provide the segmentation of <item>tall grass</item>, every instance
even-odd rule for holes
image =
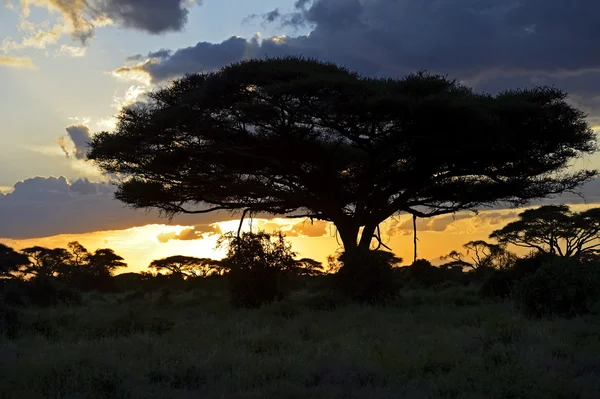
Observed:
[[[453,287],[439,292],[420,290],[409,291],[386,306],[369,306],[349,304],[337,297],[303,291],[295,292],[289,299],[254,310],[234,309],[227,303],[227,292],[194,290],[185,292],[166,291],[152,293],[85,295],[83,305],[46,308],[0,308],[5,315],[0,340],[0,398],[383,398],[597,398],[600,391],[600,316],[597,312],[567,320],[528,320],[515,311],[509,303],[480,301],[472,289]]]

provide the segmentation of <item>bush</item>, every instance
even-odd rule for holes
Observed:
[[[228,253],[223,263],[229,270],[228,277],[232,306],[239,307],[255,308],[284,298],[284,292],[280,286],[281,274],[294,268],[296,264],[294,258],[295,254],[291,249],[291,245],[285,241],[284,236],[279,232],[273,240],[271,235],[264,232],[252,233],[245,232],[239,237],[228,235],[222,236],[218,243],[220,247],[226,242],[228,246]]]
[[[523,278],[534,274],[544,265],[557,259],[563,259],[555,255],[543,253],[535,253],[529,255],[522,258],[517,259],[514,265],[510,270],[514,280],[519,280]]]
[[[600,287],[598,275],[598,269],[595,264],[580,264],[575,260],[567,258],[556,258],[543,263],[536,272],[525,277],[519,282],[515,284],[513,298],[517,307],[523,311],[526,316],[536,318],[555,316],[570,317],[589,312],[592,304],[597,300],[597,292]]]
[[[230,286],[231,302],[234,307],[240,307],[255,308],[274,301],[283,299],[284,295],[280,290],[277,284],[277,277],[278,271],[272,268],[266,268],[255,270],[235,270],[228,273]]]
[[[36,306],[54,306],[60,304],[81,304],[82,300],[80,293],[51,278],[36,278],[28,281],[20,280],[9,280],[4,282],[2,286],[2,299],[7,304],[21,306],[33,305]]]
[[[398,288],[392,266],[398,262],[398,258],[395,258],[390,252],[380,251],[359,251],[351,253],[343,253],[339,256],[339,260],[343,265],[336,275],[337,285],[341,292],[350,299],[361,302],[378,302],[388,299],[396,294]]]
[[[18,338],[22,323],[22,313],[17,309],[11,307],[0,302],[0,335],[4,335],[7,339],[13,339]]]
[[[480,296],[487,298],[507,298],[511,295],[514,283],[514,275],[508,270],[495,270],[484,282],[481,287],[479,292]]]
[[[450,278],[448,271],[442,269],[434,266],[428,261],[424,259],[417,259],[408,269],[408,276],[410,280],[424,287],[431,287],[442,283]]]

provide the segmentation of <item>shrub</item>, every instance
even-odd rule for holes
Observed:
[[[361,302],[379,302],[394,296],[398,288],[393,270],[393,266],[402,260],[395,257],[392,253],[383,251],[363,251],[359,250],[351,253],[343,253],[339,256],[339,260],[343,265],[336,275],[337,286],[349,299]]]
[[[510,269],[514,280],[519,280],[527,276],[535,274],[543,265],[556,259],[563,259],[555,255],[543,253],[534,253],[527,256],[520,258],[516,260],[514,266]]]
[[[18,338],[19,332],[21,328],[22,324],[22,313],[18,310],[0,302],[0,335],[4,335],[7,339],[13,339]]]
[[[431,287],[440,284],[449,279],[448,273],[444,270],[438,267],[433,266],[430,262],[424,259],[417,259],[408,269],[408,276],[410,280],[424,287]]]
[[[294,259],[295,253],[291,250],[291,246],[281,233],[277,233],[274,238],[269,234],[262,232],[255,233],[245,232],[239,237],[230,234],[223,236],[218,242],[219,247],[226,243],[228,247],[227,255],[223,262],[224,266],[229,269],[228,277],[232,306],[239,307],[255,308],[284,298],[284,293],[279,284],[281,274],[294,268],[297,263]]]
[[[20,306],[32,305],[37,306],[54,306],[61,303],[66,304],[80,304],[82,300],[80,293],[51,278],[36,278],[29,281],[19,280],[10,280],[4,283],[2,289],[2,298],[5,303]]]
[[[536,318],[548,316],[555,316],[570,317],[589,312],[592,303],[597,299],[599,284],[598,271],[596,265],[586,264],[580,264],[575,260],[567,258],[555,258],[543,263],[536,272],[525,277],[515,285],[513,297],[518,308],[522,310],[526,316]]]
[[[479,293],[482,297],[489,298],[508,298],[511,294],[514,283],[514,275],[508,270],[503,269],[494,271],[484,282],[480,288]]]

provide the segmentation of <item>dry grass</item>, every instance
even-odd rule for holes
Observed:
[[[83,306],[43,309],[30,308],[13,311],[12,333],[0,335],[0,398],[352,398],[597,398],[600,391],[600,315],[594,314],[569,320],[532,321],[524,319],[507,303],[482,303],[471,290],[452,288],[441,292],[411,291],[386,308],[345,304],[334,296],[316,297],[309,292],[297,292],[288,300],[255,310],[234,310],[227,304],[225,293],[198,291],[141,295],[88,295]]]

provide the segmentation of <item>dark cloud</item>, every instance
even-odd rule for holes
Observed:
[[[169,57],[140,64],[133,68],[148,73],[156,82],[184,74],[214,69],[229,63],[252,57],[277,56],[286,54],[310,56],[338,63],[368,75],[397,77],[422,69],[450,75],[480,90],[495,92],[509,88],[547,84],[554,84],[572,93],[582,107],[594,111],[599,102],[600,53],[596,50],[600,33],[593,29],[600,21],[600,2],[593,0],[555,0],[551,2],[536,0],[517,2],[506,0],[434,0],[412,1],[371,0],[298,0],[292,13],[284,13],[277,9],[262,15],[263,20],[290,26],[312,28],[310,35],[262,40],[234,38],[215,44],[201,42],[195,46],[177,50]]]
[[[260,19],[262,20],[262,25],[265,26],[265,24],[275,22],[282,17],[282,15],[279,9],[280,8],[277,8],[273,10],[263,14],[252,14],[243,19],[243,23],[249,22],[253,20]]]
[[[218,225],[204,224],[202,225],[197,225],[192,228],[185,229],[178,233],[164,233],[157,236],[157,238],[161,243],[165,243],[172,240],[179,240],[183,241],[190,240],[196,240],[201,239],[207,236],[216,235],[221,235],[222,231]]]
[[[109,17],[121,22],[123,26],[150,32],[148,33],[158,34],[170,31],[181,31],[187,21],[188,11],[186,4],[191,3],[187,0],[99,0],[98,3],[98,10]]]
[[[182,215],[175,217],[171,223],[154,211],[133,210],[124,206],[124,204],[114,199],[115,187],[109,184],[91,182],[86,179],[70,182],[64,177],[36,177],[16,183],[11,193],[0,196],[0,238],[26,239],[44,237],[61,234],[80,234],[98,231],[127,229],[132,227],[153,224],[205,225],[236,218],[225,212],[219,212],[200,215]]]
[[[40,5],[48,5],[59,11],[73,26],[72,36],[83,43],[94,36],[94,30],[96,25],[104,22],[108,18],[127,28],[132,28],[155,34],[160,34],[171,31],[181,31],[187,21],[189,5],[200,1],[181,0],[38,0],[33,4]]]
[[[178,215],[170,222],[160,217],[156,211],[134,210],[114,199],[115,186],[105,183],[90,182],[87,178],[69,182],[65,177],[36,177],[16,183],[12,192],[0,195],[0,238],[24,239],[45,237],[62,234],[83,234],[97,231],[118,230],[151,224],[165,224],[195,226],[178,234],[160,236],[159,241],[172,239],[183,240],[195,239],[208,234],[220,234],[219,229],[212,224],[239,218],[239,214],[233,215],[226,212],[216,212],[199,215]],[[466,218],[474,218],[487,225],[495,225],[503,223],[509,218],[516,217],[518,210],[506,210],[497,209],[481,213],[478,217],[468,212],[455,215],[447,215],[430,219],[418,219],[418,231],[445,231],[453,222]],[[582,190],[583,197],[571,194],[565,194],[559,197],[536,203],[536,205],[554,203],[579,204],[600,204],[600,178],[589,182]],[[320,237],[328,234],[329,223],[315,220],[314,224],[304,220],[282,230],[289,236]],[[393,222],[387,234],[412,234],[412,220],[406,222]],[[259,223],[259,227],[269,231],[282,229],[281,225],[271,222]],[[254,215],[255,218],[265,221],[270,215]]]
[[[68,139],[64,136],[59,139],[59,144],[67,156],[68,158],[73,157],[76,159],[86,159],[87,152],[89,147],[89,143],[91,139],[91,134],[89,128],[84,125],[71,125],[66,128]]]

